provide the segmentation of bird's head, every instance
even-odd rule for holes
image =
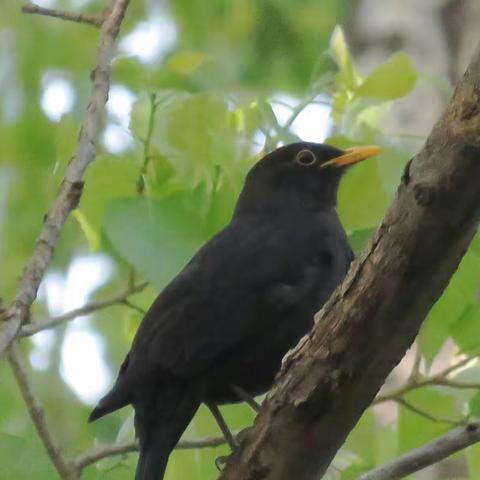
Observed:
[[[274,210],[281,209],[283,205],[291,205],[293,210],[295,207],[312,209],[335,207],[338,187],[341,177],[350,166],[379,154],[381,150],[378,146],[368,146],[354,147],[344,150],[325,144],[320,144],[305,142],[298,142],[281,147],[268,154],[255,164],[249,172],[237,205],[236,213],[256,211],[260,209],[265,210]]]

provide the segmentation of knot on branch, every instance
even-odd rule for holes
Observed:
[[[457,105],[454,104],[452,109],[446,114],[447,124],[450,124],[450,128],[452,135],[466,144],[473,145],[480,148],[480,85],[474,84],[470,88],[463,91]]]
[[[69,203],[71,207],[72,210],[77,208],[83,191],[84,183],[85,182],[79,181],[71,183],[71,188],[68,195]]]
[[[427,207],[432,205],[436,201],[437,195],[435,191],[429,186],[423,183],[418,183],[414,185],[413,190],[414,197],[418,205],[423,207]]]
[[[478,431],[480,426],[477,424],[468,424],[466,427],[466,431],[470,433],[474,433],[474,432]]]

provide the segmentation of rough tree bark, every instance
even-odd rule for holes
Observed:
[[[284,361],[274,387],[266,399],[253,427],[247,432],[238,450],[230,457],[220,478],[224,480],[317,480],[326,470],[347,436],[382,385],[387,375],[399,361],[414,339],[428,311],[444,290],[467,248],[476,230],[480,213],[480,49],[478,49],[446,110],[432,131],[423,149],[406,167],[395,199],[384,220],[365,251],[354,263],[347,277],[318,315],[315,328]]]

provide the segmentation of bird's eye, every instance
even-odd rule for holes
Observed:
[[[303,149],[296,155],[295,160],[297,163],[303,166],[308,166],[313,165],[316,161],[317,160],[315,154],[311,151],[307,149]]]

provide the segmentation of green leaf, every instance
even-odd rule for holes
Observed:
[[[0,435],[0,474],[3,478],[7,478],[14,474],[14,472],[18,475],[18,470],[21,470],[22,466],[22,455],[17,455],[20,453],[25,451],[26,442],[23,438],[16,436],[7,434],[2,432]]]
[[[469,406],[469,414],[474,417],[480,417],[480,391],[475,394],[473,398],[470,399]]]
[[[187,75],[191,74],[197,70],[207,58],[205,54],[199,52],[191,51],[183,51],[175,54],[169,59],[168,63],[168,67],[172,69],[175,72],[183,75]]]
[[[377,163],[375,160],[371,160],[360,164],[347,173],[340,186],[338,204],[338,210],[343,223],[347,230],[361,230],[374,228],[380,223],[388,204],[388,198],[382,188],[379,175]],[[370,185],[375,185],[374,188],[366,187]]]
[[[352,98],[352,94],[346,90],[339,90],[334,93],[332,97],[332,118],[336,126],[340,126],[344,116],[348,108],[349,103]]]
[[[467,306],[464,311],[460,316],[451,326],[451,333],[454,340],[460,348],[462,352],[475,352],[480,350],[480,306],[477,301]]]
[[[337,87],[341,90],[352,90],[357,87],[361,80],[360,76],[356,71],[348,47],[343,30],[338,24],[333,31],[330,41],[330,51],[336,62],[339,69],[336,79]]]
[[[372,469],[372,465],[362,463],[360,464],[355,464],[351,465],[347,468],[341,472],[340,480],[354,480],[359,478],[363,474]]]
[[[81,216],[84,222],[82,226],[85,235],[87,233],[84,227],[88,225],[88,236],[95,246],[99,233],[107,205],[114,199],[120,197],[134,196],[136,183],[138,176],[138,167],[129,159],[125,157],[119,157],[101,156],[90,166],[87,172],[84,189],[81,202]]]
[[[132,110],[130,124],[130,129],[136,137],[144,140],[147,135],[149,125],[149,121],[151,113],[151,100],[150,95],[143,94],[134,104]],[[167,108],[170,102],[179,101],[188,97],[190,95],[186,92],[177,91],[172,89],[167,89],[155,92],[155,99],[157,112]]]
[[[219,96],[208,93],[199,94],[173,96],[157,108],[152,143],[162,155],[164,155],[179,176],[187,181],[193,187],[204,181],[208,188],[212,187],[215,170],[219,165],[228,170],[237,159],[235,124],[231,120],[231,115],[226,100]]]
[[[359,255],[365,246],[367,242],[372,236],[376,229],[373,228],[365,228],[363,229],[358,229],[348,232],[348,238],[353,251],[354,251],[355,255]]]
[[[207,238],[202,216],[180,196],[160,201],[145,199],[119,199],[112,202],[109,207],[105,219],[105,227],[106,235],[123,258],[134,266],[150,281],[160,289],[164,287],[168,281],[174,277]]]
[[[37,480],[49,480],[56,477],[56,472],[45,451],[39,440],[36,436],[26,439],[0,431],[0,478],[5,479],[23,479],[34,478]]]
[[[433,421],[400,405],[398,429],[399,447],[399,455],[425,444],[452,428],[452,425],[439,421]],[[455,398],[439,390],[432,388],[421,388],[406,395],[405,399],[416,408],[440,420],[458,420],[459,418],[456,408]]]
[[[467,455],[469,474],[469,479],[476,479],[480,478],[480,445],[478,443],[467,449]]]
[[[100,232],[91,224],[87,217],[82,210],[79,208],[72,212],[73,216],[78,223],[84,234],[92,251],[98,250],[100,246],[101,242]]]
[[[351,59],[345,36],[343,30],[341,26],[337,25],[334,29],[331,36],[330,43],[330,49],[334,56],[340,68],[347,68],[351,63]]]
[[[382,184],[385,191],[390,199],[393,199],[398,187],[406,165],[411,156],[409,152],[390,145],[386,145],[382,142],[379,143],[383,146],[383,151],[381,157],[377,163]]]
[[[417,74],[409,56],[403,53],[394,53],[386,62],[375,69],[361,84],[355,91],[356,95],[384,100],[389,100],[405,96],[408,93],[414,88],[417,78]]]
[[[449,285],[441,297],[433,307],[422,327],[419,338],[419,345],[422,353],[425,357],[427,363],[431,363],[442,346],[452,333],[452,326],[460,317],[464,313],[466,305],[470,305],[475,301],[475,297],[479,282],[480,260],[478,256],[470,249],[462,260],[457,271],[453,276]]]
[[[480,233],[478,230],[473,239],[470,247],[475,254],[479,256],[480,256]]]
[[[357,424],[348,437],[344,447],[353,452],[361,458],[362,462],[368,466],[374,464],[375,459],[374,454],[375,433],[377,428],[373,409],[367,409],[363,414]]]

